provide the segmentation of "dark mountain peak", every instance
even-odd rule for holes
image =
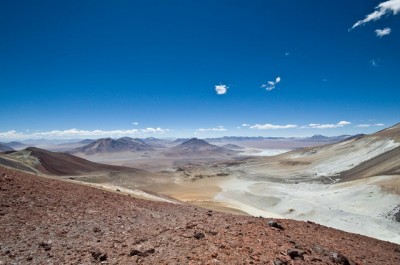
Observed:
[[[141,139],[128,137],[123,137],[118,139],[106,138],[102,138],[81,147],[75,149],[75,152],[80,152],[88,154],[104,153],[127,152],[139,151],[143,151],[154,150],[151,146],[143,142]]]
[[[200,139],[196,138],[192,138],[187,141],[186,141],[179,145],[182,146],[210,146],[212,145],[207,142],[207,141]]]
[[[15,150],[13,149],[8,146],[4,144],[0,143],[0,152],[4,152],[13,151]]]
[[[230,156],[236,154],[237,152],[232,150],[221,147],[211,144],[204,140],[196,138],[193,138],[171,148],[164,153],[170,156],[184,156],[195,157],[226,156]]]
[[[20,150],[25,148],[29,146],[27,145],[17,141],[10,141],[12,142],[4,143],[0,143],[14,150]]]
[[[221,147],[233,150],[236,150],[243,149],[243,147],[233,144],[228,144],[224,145]]]
[[[85,139],[79,142],[80,143],[85,144],[89,144],[95,142],[95,140],[89,139]]]
[[[122,137],[117,140],[121,140],[126,141],[131,141],[135,139],[130,137],[124,136],[126,137]]]
[[[179,144],[185,142],[189,140],[188,138],[179,138],[175,139],[172,143],[174,143]]]
[[[309,138],[309,139],[314,140],[325,140],[330,138],[328,137],[323,135],[317,134],[314,135],[310,137]]]

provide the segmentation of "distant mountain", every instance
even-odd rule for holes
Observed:
[[[355,136],[349,135],[331,136],[330,137],[321,135],[314,135],[310,137],[298,138],[299,141],[306,142],[312,142],[331,143],[338,142],[352,138],[362,136],[360,135],[353,135]]]
[[[234,150],[240,150],[245,148],[234,144],[226,144],[222,146],[224,148]]]
[[[221,156],[231,156],[237,154],[237,151],[230,150],[225,148],[210,144],[204,140],[194,138],[186,141],[176,146],[171,147],[164,153],[169,156],[176,157],[176,156],[195,157],[200,157]]]
[[[0,143],[0,152],[14,151],[14,149],[13,149],[8,146],[4,144]]]
[[[91,139],[84,139],[84,140],[77,142],[80,144],[89,144],[95,142],[95,140]]]
[[[282,154],[273,158],[261,157],[252,159],[252,167],[258,171],[267,173],[272,171],[277,176],[289,177],[287,165],[289,166],[293,176],[297,176],[301,175],[303,178],[318,179],[329,183],[332,182],[353,180],[377,176],[381,176],[396,175],[400,174],[400,123],[396,125],[372,134],[367,135],[347,136],[340,136],[335,139],[344,139],[344,140],[296,150]],[[315,136],[316,140],[325,140],[320,136]],[[391,185],[395,188],[397,184],[394,181]],[[279,161],[277,164],[271,162],[272,160]]]
[[[3,144],[15,150],[19,150],[29,147],[29,145],[24,144],[20,142],[15,141],[11,141],[13,142],[5,143]]]
[[[175,139],[175,140],[171,142],[174,144],[180,144],[189,140],[191,139],[189,138],[177,138],[179,139]]]
[[[238,136],[223,136],[225,137],[215,138],[209,138],[203,139],[206,141],[212,143],[232,142],[249,141],[259,140],[270,139],[281,139],[278,137],[268,137],[268,138],[260,136],[256,137]]]
[[[157,138],[151,137],[147,137],[149,138],[145,138],[141,140],[146,144],[155,148],[162,148],[166,147],[166,144],[170,142],[169,141],[163,140]]]
[[[42,173],[61,176],[74,175],[79,175],[87,173],[108,171],[117,172],[145,172],[141,170],[133,168],[108,165],[92,162],[69,154],[49,151],[34,147],[30,147],[23,150],[10,153],[6,155],[0,156],[0,164],[3,164],[27,171],[33,171],[20,167],[23,166]]]
[[[118,139],[106,138],[102,138],[81,147],[74,149],[72,153],[83,153],[89,155],[100,153],[108,153],[127,152],[150,151],[155,149],[153,147],[145,143],[145,141],[128,137],[123,137]]]

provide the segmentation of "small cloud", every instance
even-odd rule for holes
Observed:
[[[196,132],[201,132],[214,131],[218,132],[227,131],[227,129],[226,129],[222,126],[218,126],[214,128],[201,128],[196,130]]]
[[[288,52],[287,52],[283,55],[288,56],[291,54]]]
[[[264,124],[263,124],[256,124],[252,126],[250,126],[251,129],[266,130],[283,129],[297,128],[299,126],[291,124],[283,125]]]
[[[375,6],[375,11],[369,14],[362,20],[357,21],[352,27],[351,29],[353,29],[359,26],[369,22],[378,20],[383,16],[387,14],[392,13],[395,15],[400,12],[400,0],[389,0],[379,4],[376,8]]]
[[[346,126],[347,125],[351,124],[351,122],[345,121],[341,121],[335,124],[326,124],[312,123],[306,126],[303,126],[303,128],[323,129],[337,128]]]
[[[267,91],[271,91],[271,90],[275,89],[276,85],[281,82],[281,78],[279,77],[280,76],[276,77],[275,81],[268,81],[267,84],[263,84],[262,83],[261,88],[265,88]]]
[[[381,39],[384,36],[389,35],[391,32],[391,28],[387,27],[388,28],[381,29],[377,29],[375,30],[376,36],[380,37]]]
[[[337,124],[342,126],[349,125],[351,124],[351,122],[345,121],[341,121]]]
[[[133,122],[132,125],[138,125],[140,123],[136,122]]]
[[[240,126],[245,127],[250,127],[250,125],[245,123],[244,123]]]
[[[375,126],[380,127],[385,125],[382,123],[377,123],[375,124],[359,124],[354,127],[356,127],[363,128]]]
[[[164,133],[169,131],[169,129],[163,129],[159,127],[155,128],[150,127],[150,128],[141,129],[140,132],[145,133]]]
[[[370,65],[373,67],[379,67],[381,65],[382,61],[382,60],[378,58],[379,59],[373,59],[370,61]]]
[[[219,85],[215,85],[215,90],[218,95],[222,95],[226,94],[229,87],[227,85],[221,84]]]

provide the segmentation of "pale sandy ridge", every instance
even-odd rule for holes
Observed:
[[[289,184],[264,181],[256,181],[234,178],[219,178],[201,179],[194,182],[183,182],[174,188],[169,189],[165,194],[179,200],[207,208],[228,211],[230,207],[235,213],[246,213],[253,216],[262,216],[268,218],[285,218],[299,220],[310,220],[327,226],[400,244],[400,236],[399,223],[387,218],[388,213],[398,206],[400,199],[400,195],[387,192],[380,186],[398,180],[400,176],[379,176],[371,178],[330,185],[326,184],[308,183]]]

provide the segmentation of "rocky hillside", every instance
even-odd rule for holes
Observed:
[[[119,192],[114,193],[74,183],[17,172],[0,167],[0,264],[191,264],[380,264],[400,264],[400,246],[359,235],[347,233],[308,222],[285,220],[274,220],[225,214],[183,205],[134,199]]]

